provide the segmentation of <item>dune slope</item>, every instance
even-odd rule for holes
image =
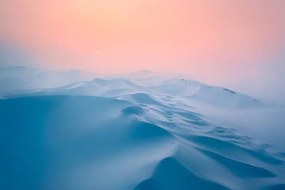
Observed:
[[[96,189],[123,190],[134,189],[138,190],[201,189],[283,189],[285,178],[285,172],[284,155],[268,151],[266,145],[257,143],[252,139],[242,135],[227,127],[219,126],[207,122],[201,114],[186,110],[179,106],[173,107],[170,101],[164,101],[142,93],[128,96],[125,101],[111,98],[80,96],[36,96],[0,99],[0,144],[1,150],[0,165],[0,189],[49,190],[83,190]]]

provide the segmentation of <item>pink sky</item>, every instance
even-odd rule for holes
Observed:
[[[279,0],[131,0],[13,0],[0,0],[0,37],[8,42],[24,49],[36,60],[36,64],[53,68],[75,68],[95,71],[101,73],[117,73],[145,69],[164,72],[185,73],[202,80],[215,83],[220,83],[230,76],[240,81],[245,77],[261,77],[265,70],[275,70],[282,66],[280,60],[275,63],[270,62],[284,52],[285,42],[285,0]]]

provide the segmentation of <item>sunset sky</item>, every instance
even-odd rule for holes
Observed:
[[[119,73],[145,69],[168,73],[183,73],[188,74],[197,79],[213,84],[223,85],[247,92],[254,87],[257,93],[263,93],[267,96],[280,96],[285,95],[278,87],[284,80],[285,62],[285,0],[279,0],[99,0],[0,0],[0,42],[4,43],[22,50],[33,60],[29,65],[58,69],[79,69],[104,73]],[[272,87],[272,91],[267,92],[267,87]]]

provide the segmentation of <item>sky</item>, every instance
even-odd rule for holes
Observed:
[[[14,47],[32,59],[25,64],[53,69],[79,69],[101,73],[117,73],[128,72],[145,69],[165,73],[184,73],[207,83],[226,86],[249,94],[281,100],[285,97],[285,91],[281,87],[285,78],[282,74],[285,70],[285,0],[99,0],[0,0],[0,43],[0,47]],[[10,64],[24,64],[19,62]]]

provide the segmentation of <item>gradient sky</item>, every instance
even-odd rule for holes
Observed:
[[[277,87],[285,80],[283,76],[285,55],[285,0],[279,0],[99,0],[0,0],[0,39],[11,45],[23,50],[35,61],[31,64],[51,68],[67,69],[74,68],[94,71],[100,73],[118,73],[146,69],[160,72],[181,73],[188,74],[195,78],[209,83],[228,86],[246,92],[256,88],[256,94],[262,93],[268,96],[285,96]],[[272,91],[265,90],[271,86]]]

